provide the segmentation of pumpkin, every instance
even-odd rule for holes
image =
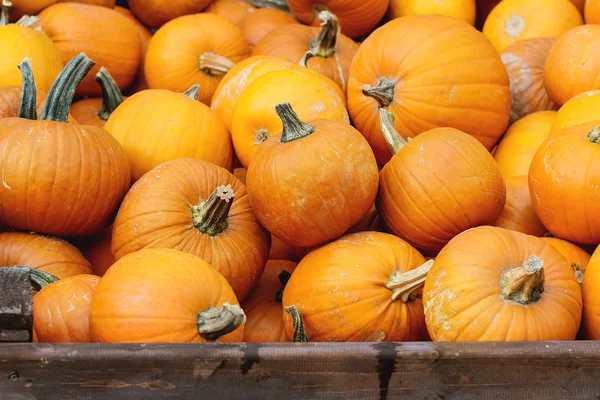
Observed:
[[[499,166],[504,179],[524,175],[528,175],[531,162],[535,153],[542,143],[548,138],[551,127],[557,115],[557,111],[540,111],[531,114],[519,120],[510,126],[500,142],[494,155],[494,157]]]
[[[192,85],[199,84],[201,89],[199,100],[209,105],[215,90],[223,76],[227,72],[237,63],[249,55],[249,48],[240,30],[231,22],[222,17],[212,14],[196,14],[177,18],[161,27],[153,36],[148,47],[145,62],[145,74],[149,87],[155,89],[167,89],[180,92],[186,90]]]
[[[245,17],[257,10],[255,7],[243,0],[214,0],[207,7],[204,12],[218,15],[229,20],[235,24],[237,24]]]
[[[558,39],[547,57],[544,72],[544,81],[548,94],[555,103],[562,105],[575,96],[589,90],[600,89],[600,83],[597,83],[597,72],[600,67],[600,26],[596,25],[583,25],[571,29]]]
[[[559,251],[568,261],[574,272],[578,282],[581,284],[588,264],[591,257],[587,252],[580,247],[562,239],[551,237],[543,237],[542,240],[549,244]]]
[[[89,311],[95,288],[101,279],[96,275],[83,274],[60,280],[44,287],[33,298],[33,310],[34,328],[38,342],[60,343],[90,342],[89,323]]]
[[[261,8],[247,15],[238,22],[238,26],[241,30],[244,37],[251,50],[264,37],[276,28],[290,24],[296,24],[299,22],[287,13],[278,9],[270,8]]]
[[[233,174],[233,175],[245,185],[246,183],[246,175],[247,171],[246,168],[235,168]]]
[[[289,311],[294,310],[303,317],[305,334],[311,342],[338,341],[349,342],[370,341],[404,341],[427,340],[427,334],[424,322],[423,303],[419,295],[426,275],[433,261],[427,262],[419,252],[403,240],[393,235],[376,232],[363,232],[344,236],[308,254],[296,267],[283,292],[282,305]],[[293,338],[294,324],[288,312],[283,312],[284,322],[289,337]]]
[[[549,136],[554,136],[565,128],[570,126],[582,124],[598,120],[598,109],[600,106],[600,90],[592,90],[575,96],[561,106],[551,127]]]
[[[198,86],[185,93],[177,93],[167,90],[158,89],[141,91],[128,98],[115,110],[106,123],[105,127],[124,147],[129,159],[133,181],[137,180],[148,171],[165,161],[181,158],[194,158],[208,161],[233,171],[233,151],[228,130],[216,114],[205,105],[198,101]]]
[[[547,230],[536,215],[532,202],[529,190],[527,175],[509,177],[505,180],[506,190],[506,202],[503,210],[501,214],[494,224],[495,226],[539,237],[545,234]]]
[[[554,38],[532,38],[515,42],[506,48],[500,55],[509,75],[512,103],[510,117],[511,124],[529,114],[539,111],[559,109],[557,105],[551,100],[544,86],[544,64],[550,50],[555,42]]]
[[[194,14],[198,13],[204,9],[210,4],[211,0],[128,0],[128,5],[134,15],[145,25],[152,28],[157,28],[173,19],[190,14]]]
[[[111,251],[112,235],[112,225],[111,225],[99,234],[92,238],[85,245],[80,247],[85,258],[90,262],[93,273],[102,277],[115,261]]]
[[[390,0],[389,8],[386,15],[388,19],[400,18],[405,16],[435,14],[443,15],[460,19],[474,26],[476,15],[476,0],[454,0],[441,2],[437,0]]]
[[[62,279],[77,275],[91,273],[90,264],[76,247],[58,238],[40,235],[35,233],[15,232],[2,232],[0,235],[0,266],[24,266],[50,274]]]
[[[36,91],[33,80],[25,79],[19,118],[5,118],[0,120],[0,146],[3,150],[0,155],[1,174],[0,197],[0,224],[12,228],[62,236],[85,236],[94,234],[104,228],[129,188],[131,174],[125,151],[113,137],[102,129],[93,126],[75,125],[67,122],[68,112],[76,86],[95,64],[82,53],[67,64],[50,90],[40,118],[36,119],[35,105]]]
[[[281,133],[282,123],[275,111],[275,105],[284,102],[291,103],[301,119],[309,121],[320,119],[335,120],[349,125],[348,115],[342,100],[331,87],[310,73],[297,69],[291,69],[271,72],[258,77],[245,89],[236,102],[232,117],[232,125],[231,136],[236,155],[243,166],[248,167],[258,148],[270,137]]]
[[[95,342],[163,343],[186,342],[241,342],[243,335],[243,324],[246,318],[230,286],[220,273],[199,257],[172,249],[144,249],[130,254],[117,261],[106,273],[96,288],[90,309],[89,320],[91,339]]]
[[[288,102],[274,106],[283,126],[281,135],[273,136],[262,143],[248,167],[247,176],[247,187],[252,207],[259,221],[270,233],[291,244],[304,247],[318,245],[339,237],[350,227],[359,221],[371,207],[375,199],[378,185],[378,171],[376,161],[368,144],[356,129],[342,121],[318,119],[307,123],[301,120]]]
[[[387,227],[394,233],[418,248],[430,251],[440,250],[456,235],[474,226],[491,224],[499,217],[505,205],[506,191],[500,170],[490,153],[473,137],[453,128],[438,128],[422,133],[410,141],[404,140],[395,130],[392,114],[380,108],[382,129],[394,155],[380,172],[380,185],[377,201],[377,209]]]
[[[340,34],[340,27],[336,16],[327,11],[323,11],[318,14],[321,21],[321,28],[309,27],[299,24],[288,24],[275,29],[259,41],[253,49],[252,55],[269,55],[283,57],[293,62],[312,69],[332,79],[345,91],[348,80],[349,67],[358,48],[357,44],[348,37]]]
[[[584,18],[586,24],[600,24],[600,1],[596,0],[585,0]]]
[[[19,115],[20,101],[22,90],[21,86],[0,86],[0,118],[16,117]],[[36,112],[40,113],[42,111],[45,101],[46,93],[38,90],[36,94]],[[19,67],[21,67],[20,63]]]
[[[289,8],[298,20],[303,23],[308,25],[319,26],[318,12],[326,10],[337,16],[340,22],[341,29],[342,33],[350,37],[355,38],[368,34],[379,22],[385,14],[390,0],[363,0],[359,1],[355,0],[345,2],[341,2],[332,0],[287,0]]]
[[[100,6],[110,8],[115,8],[116,2],[116,0],[58,0],[59,3],[63,2],[72,3],[79,3],[91,5]]]
[[[536,213],[548,230],[557,237],[573,242],[590,245],[600,243],[600,214],[596,212],[595,204],[600,201],[600,192],[596,187],[600,182],[599,167],[595,165],[600,158],[600,120],[565,128],[546,140],[537,151],[532,161],[529,173],[529,186]]]
[[[371,34],[360,47],[351,65],[348,92],[348,104],[350,116],[356,127],[368,140],[380,164],[385,164],[391,157],[391,153],[384,139],[379,126],[378,108],[383,107],[394,114],[396,130],[405,138],[413,137],[425,131],[438,127],[452,127],[472,135],[484,144],[490,151],[506,129],[511,105],[508,75],[497,52],[483,35],[468,24],[455,18],[435,15],[405,17],[392,20]]]
[[[560,252],[539,238],[521,233],[494,227],[485,226],[468,230],[454,238],[439,254],[425,280],[423,295],[427,328],[433,341],[521,341],[544,340],[575,340],[580,324],[582,309],[582,298],[578,283],[569,264]]]
[[[205,161],[190,159],[179,159],[161,164],[143,176],[131,189],[123,201],[115,220],[112,239],[112,252],[116,260],[143,248],[172,248],[193,254],[205,260],[218,270],[228,281],[240,302],[245,298],[262,273],[269,254],[270,241],[268,235],[256,220],[244,185],[228,171]]]
[[[600,302],[600,292],[597,288],[597,283],[600,279],[600,246],[598,246],[592,255],[586,268],[581,287],[583,299],[583,327],[585,339],[592,340],[596,340],[600,339],[600,322],[599,318],[600,314],[599,310]]]
[[[112,113],[124,100],[123,96],[116,83],[106,69],[102,67],[96,75],[96,80],[102,89],[102,98],[89,98],[78,101],[72,104],[71,109],[71,113],[80,125],[91,125],[99,128],[103,128],[106,122]]]
[[[115,9],[118,13],[126,17],[131,22],[138,32],[141,43],[141,53],[140,64],[135,81],[131,89],[131,93],[135,93],[142,90],[148,89],[148,85],[145,78],[145,68],[144,68],[146,52],[150,41],[152,37],[152,33],[139,21],[136,18],[129,9],[117,6]]]
[[[288,280],[296,267],[297,263],[291,261],[279,260],[271,260],[267,262],[264,271],[250,295],[241,305],[247,317],[247,319],[244,330],[244,342],[289,342],[292,340],[288,336],[285,329],[282,316],[283,308],[281,303],[283,291]]]

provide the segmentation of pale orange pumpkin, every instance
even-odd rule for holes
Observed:
[[[551,245],[561,253],[567,260],[571,266],[579,283],[581,284],[588,264],[590,261],[591,256],[584,249],[565,240],[552,237],[543,237],[542,240]]]
[[[238,22],[238,25],[242,32],[246,41],[249,45],[251,49],[265,36],[278,27],[290,24],[296,24],[299,22],[286,12],[272,8],[261,8],[247,15]]]
[[[494,224],[495,226],[539,237],[547,233],[547,230],[536,215],[532,202],[529,190],[527,175],[522,175],[505,179],[506,189],[506,202],[503,210],[500,216]]]
[[[247,16],[253,13],[257,10],[255,7],[243,0],[213,0],[204,11],[204,12],[218,15],[229,20],[235,24],[239,24],[240,21]]]
[[[438,14],[457,18],[462,20],[474,26],[476,15],[476,0],[452,0],[448,1],[428,0],[390,0],[389,8],[386,15],[389,20],[406,16],[417,15]]]

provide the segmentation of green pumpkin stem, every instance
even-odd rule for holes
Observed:
[[[302,315],[298,309],[294,306],[288,306],[283,308],[290,317],[291,317],[294,329],[292,341],[299,343],[305,343],[310,341],[306,333],[304,325],[304,320]]]
[[[50,89],[41,115],[40,120],[63,122],[68,122],[68,115],[75,91],[77,87],[95,64],[85,53],[80,53],[68,62],[58,76]]]
[[[275,105],[275,110],[282,122],[283,126],[281,137],[281,143],[287,143],[296,140],[298,140],[308,136],[314,132],[314,127],[302,121],[294,111],[289,102]]]
[[[306,67],[308,59],[315,57],[320,57],[327,58],[333,55],[337,52],[339,37],[341,33],[340,25],[336,16],[328,11],[321,11],[318,16],[321,22],[321,30],[317,38],[313,39],[310,43],[309,49],[300,61],[300,65]]]
[[[275,302],[279,303],[283,302],[282,301],[283,292],[287,284],[287,283],[291,277],[291,275],[288,271],[284,270],[282,270],[278,276],[279,280],[281,284],[281,288],[276,292],[275,298]]]
[[[12,6],[12,2],[8,0],[2,0],[2,7],[0,15],[0,26],[5,26],[9,24],[9,19],[10,9]]]
[[[197,320],[197,330],[200,336],[207,340],[213,341],[218,339],[222,336],[234,331],[240,326],[246,322],[246,316],[239,305],[231,305],[225,302],[221,308],[212,307],[204,311],[198,313]]]
[[[22,87],[18,117],[31,120],[36,120],[37,118],[36,104],[37,96],[37,91],[32,69],[30,59],[26,57],[18,66],[22,75]]]
[[[589,141],[593,143],[600,144],[600,126],[594,128],[587,134]]]
[[[374,86],[367,84],[363,86],[362,91],[363,94],[374,99],[378,102],[379,107],[385,107],[389,106],[392,102],[394,98],[395,83],[389,79],[383,78],[379,78],[378,83]]]
[[[48,285],[58,281],[60,279],[55,276],[37,269],[32,268],[24,266],[17,265],[13,267],[23,269],[29,272],[29,278],[33,288],[38,291],[39,291]]]
[[[389,281],[384,286],[392,291],[392,300],[394,301],[399,299],[405,303],[415,300],[422,289],[428,272],[434,264],[434,260],[430,260],[417,268],[405,272],[397,271],[391,276]]]
[[[186,91],[182,93],[193,100],[198,101],[199,97],[199,95],[200,85],[196,84],[195,84]]]
[[[393,155],[397,154],[407,142],[396,130],[394,124],[394,117],[392,113],[382,108],[379,109],[380,122],[380,126],[384,139],[388,145]]]
[[[211,76],[220,75],[224,75],[231,69],[236,65],[232,61],[223,56],[216,54],[211,51],[209,51],[204,53],[199,56],[198,65],[200,70],[207,74]]]
[[[97,114],[100,119],[104,121],[107,121],[116,108],[124,101],[123,95],[118,86],[108,71],[103,67],[101,67],[95,78],[102,90],[102,98],[103,98],[101,110]]]
[[[521,304],[526,305],[539,300],[544,289],[544,282],[545,278],[543,269],[544,263],[539,257],[532,255],[523,265],[509,269],[502,275],[501,283],[502,293],[505,299],[514,301]]]
[[[228,228],[228,215],[234,199],[235,194],[230,184],[226,186],[221,185],[212,192],[208,199],[200,202],[199,204],[192,206],[192,222],[195,228],[202,233],[207,234],[212,237],[216,236]]]

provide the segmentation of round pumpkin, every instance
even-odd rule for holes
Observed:
[[[150,343],[201,342],[241,342],[243,335],[243,324],[246,318],[230,286],[220,273],[199,257],[172,249],[145,249],[128,255],[117,261],[106,273],[96,288],[90,309],[89,325],[91,337],[93,342]]]
[[[128,5],[132,12],[143,24],[152,28],[157,28],[173,19],[190,14],[195,14],[200,12],[210,4],[211,0],[128,0]]]
[[[237,24],[245,17],[257,10],[255,7],[243,0],[213,0],[207,7],[204,12],[218,15],[229,20],[235,24]]]
[[[90,262],[93,273],[100,277],[104,275],[108,269],[114,264],[114,258],[111,251],[112,235],[112,225],[111,225],[99,234],[92,238],[85,245],[80,247],[85,258]]]
[[[506,189],[498,166],[489,152],[473,137],[453,128],[438,128],[422,133],[407,143],[395,130],[393,118],[389,112],[380,109],[382,127],[394,155],[380,172],[380,185],[377,200],[377,209],[387,227],[394,233],[418,248],[430,251],[440,250],[456,235],[474,226],[491,224],[499,217],[505,205]]]
[[[476,15],[476,0],[452,0],[448,1],[428,0],[390,0],[389,8],[386,15],[389,20],[396,18],[413,15],[421,15],[436,14],[443,15],[460,19],[474,26]]]
[[[129,92],[131,93],[135,93],[142,90],[148,89],[148,85],[145,78],[145,57],[152,35],[149,29],[142,24],[131,12],[129,9],[117,6],[115,9],[118,13],[126,17],[131,22],[138,32],[142,47],[141,52],[140,64],[135,81]]]
[[[582,298],[578,283],[569,264],[560,252],[539,238],[500,228],[485,226],[468,230],[455,238],[440,252],[426,278],[423,293],[427,328],[432,339],[439,342],[454,341],[523,341],[546,340],[575,340],[580,324],[582,309]]]
[[[575,96],[561,106],[551,127],[549,136],[553,136],[567,127],[592,122],[598,120],[598,110],[600,107],[600,90],[592,90]]]
[[[397,236],[376,232],[362,232],[345,236],[310,253],[299,263],[285,287],[282,302],[284,308],[294,307],[303,318],[305,334],[311,342],[338,341],[347,342],[374,341],[405,341],[426,340],[427,336],[420,292],[428,270],[431,266],[419,252]],[[288,337],[293,338],[294,326],[291,316],[283,311],[284,321]]]
[[[375,199],[378,185],[378,171],[376,161],[368,144],[358,131],[345,122],[330,120],[314,120],[309,123],[303,122],[294,111],[289,103],[277,104],[275,108],[283,126],[281,134],[268,139],[260,145],[248,168],[247,175],[248,192],[253,209],[259,221],[270,233],[291,244],[306,247],[322,244],[340,236],[370,209]]]
[[[212,14],[198,14],[180,17],[164,25],[153,35],[147,51],[145,63],[145,76],[150,88],[157,89],[166,89],[181,92],[196,84],[200,85],[200,101],[206,104],[210,104],[214,92],[224,74],[230,70],[236,63],[241,61],[249,55],[249,48],[240,30],[231,22],[222,17]]]
[[[519,40],[541,37],[557,38],[570,29],[582,24],[582,17],[578,9],[568,0],[502,0],[490,13],[483,27],[483,33],[492,43],[498,51],[503,51],[510,45]]]
[[[547,233],[547,230],[536,215],[532,202],[529,190],[527,174],[519,176],[515,176],[505,179],[506,189],[506,202],[503,210],[501,214],[494,224],[495,226],[539,237]]]
[[[247,15],[238,22],[238,26],[241,30],[247,43],[248,43],[251,50],[264,37],[276,28],[290,24],[296,24],[299,22],[286,12],[272,8],[261,8]]]
[[[596,0],[585,0],[584,18],[586,24],[600,24],[600,1]]]
[[[586,268],[581,287],[583,299],[583,327],[585,339],[592,340],[600,340],[600,292],[597,287],[600,277],[600,245],[593,253]]]
[[[127,19],[114,10],[104,7],[74,3],[58,3],[47,8],[39,14],[40,19],[39,24],[43,30],[55,43],[65,64],[80,52],[85,52],[97,65],[83,80],[76,90],[76,95],[100,96],[103,92],[94,79],[95,75],[102,66],[108,70],[121,90],[124,90],[133,83],[140,65],[141,53],[141,44],[137,30]]]
[[[580,247],[562,239],[551,237],[543,237],[542,240],[549,244],[559,251],[567,260],[572,268],[577,279],[578,283],[582,283],[586,269],[591,257],[587,252]]]
[[[408,138],[437,127],[452,127],[472,135],[484,144],[490,151],[507,128],[511,104],[508,75],[497,52],[483,35],[470,25],[455,18],[436,15],[422,16],[410,16],[392,20],[371,34],[360,47],[351,65],[348,92],[348,105],[351,118],[357,128],[367,139],[373,149],[379,163],[384,165],[391,157],[391,153],[384,139],[379,126],[378,108],[383,107],[395,115],[395,127],[403,137]]]
[[[95,288],[101,279],[96,275],[82,274],[58,281],[44,287],[33,297],[33,311],[34,329],[38,342],[55,343],[65,343],[90,342],[89,323],[89,311]]]
[[[188,94],[156,89],[138,92],[124,101],[112,114],[104,126],[123,146],[129,159],[133,181],[137,180],[143,175],[158,165],[166,161],[181,158],[193,158],[205,160],[233,171],[233,151],[229,132],[216,113],[198,101],[197,90]]]

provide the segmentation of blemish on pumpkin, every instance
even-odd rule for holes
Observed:
[[[525,21],[519,14],[515,14],[508,19],[506,23],[506,32],[509,37],[513,38],[517,38],[521,34],[525,27]]]
[[[519,68],[511,69],[519,72],[510,76],[509,86],[512,102],[511,106],[510,119],[511,123],[529,114],[529,102],[528,91],[532,84],[532,78],[533,74],[529,65],[524,65],[522,59],[510,53],[505,53],[501,55],[501,60],[508,70],[511,64],[516,64]]]

